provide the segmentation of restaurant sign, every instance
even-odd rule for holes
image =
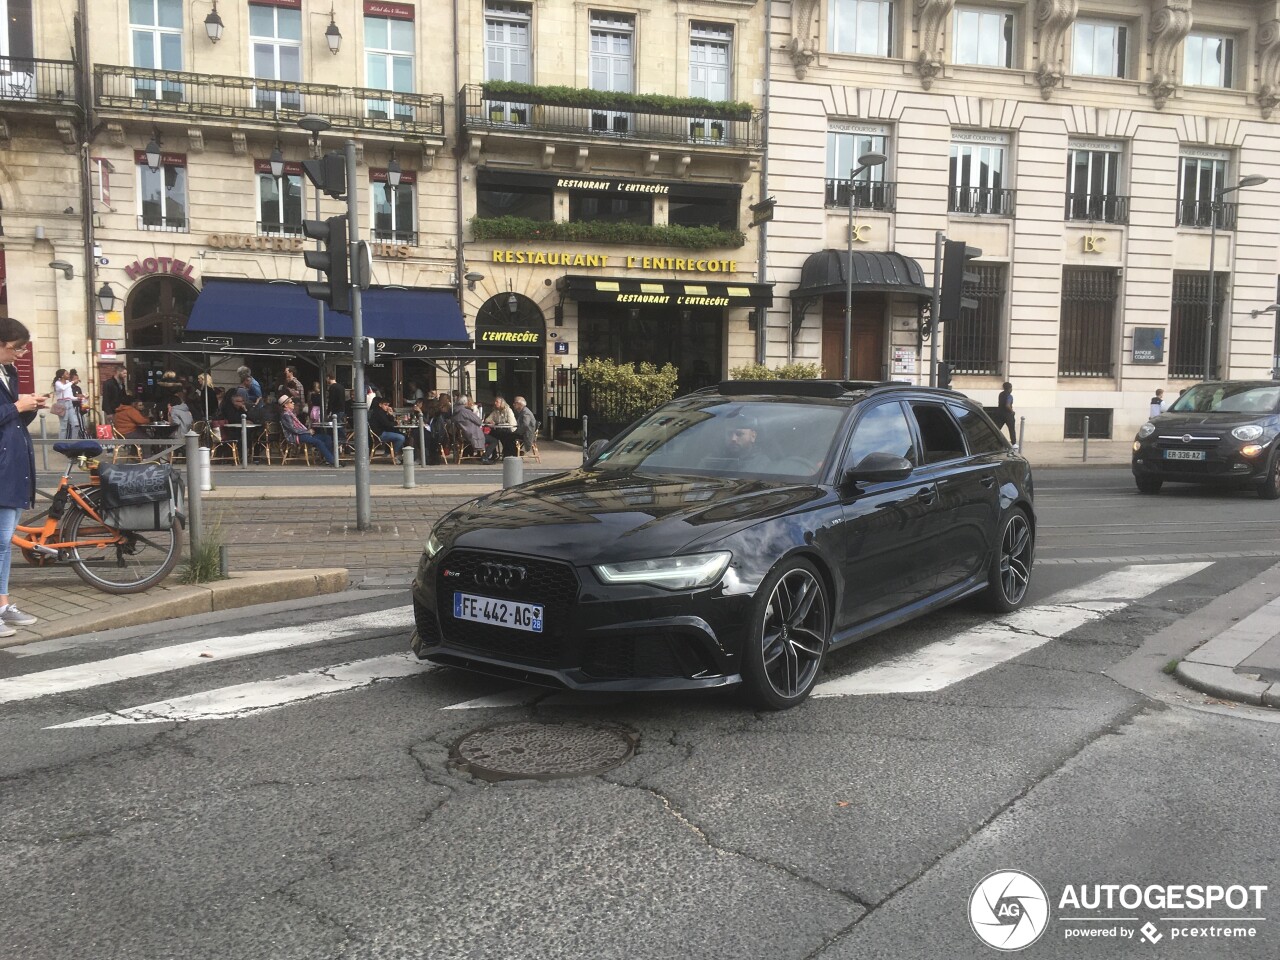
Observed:
[[[688,257],[621,256],[595,253],[587,254],[554,251],[499,249],[492,249],[490,262],[498,264],[535,265],[571,267],[592,267],[657,272],[685,271],[699,273],[736,273],[739,267],[736,260]]]

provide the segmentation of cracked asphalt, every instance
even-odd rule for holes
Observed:
[[[1226,940],[1073,940],[1057,918],[1027,957],[1274,958],[1280,951],[1276,854],[1280,728],[1260,711],[1143,695],[1103,674],[1160,631],[1174,628],[1280,560],[1280,529],[1238,550],[1235,527],[1275,509],[1250,498],[1189,496],[1136,498],[1120,471],[1093,470],[1038,474],[1041,530],[1032,604],[1116,568],[1120,556],[1155,561],[1196,550],[1226,555],[1203,571],[972,678],[931,693],[826,698],[781,715],[749,711],[732,696],[532,697],[513,707],[443,709],[511,689],[495,681],[440,669],[232,719],[46,730],[79,717],[400,652],[408,642],[403,630],[373,629],[322,642],[0,706],[0,955],[6,960],[333,958],[592,958],[978,958],[997,955],[971,931],[966,904],[976,883],[996,869],[1026,870],[1053,895],[1069,883],[1213,883],[1270,884],[1257,937]],[[465,733],[498,722],[524,720],[621,724],[641,737],[633,759],[596,777],[488,783],[457,771],[449,749]],[[3,677],[214,636],[312,623],[404,604],[403,593],[368,593],[113,635],[30,658],[0,660]],[[826,677],[842,676],[985,623],[976,609],[961,606],[831,655]]]

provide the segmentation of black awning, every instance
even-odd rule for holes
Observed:
[[[633,305],[663,305],[681,308],[702,307],[767,307],[773,304],[773,284],[717,281],[642,280],[630,278],[565,275],[557,285],[565,296],[580,301],[619,303]]]
[[[921,266],[916,260],[895,252],[854,251],[852,257],[852,269],[854,291],[895,293],[922,298],[932,298],[933,292],[925,283]],[[844,292],[848,289],[847,273],[849,256],[846,251],[828,249],[811,254],[802,267],[800,284],[789,294],[793,300],[807,300],[831,293]]]

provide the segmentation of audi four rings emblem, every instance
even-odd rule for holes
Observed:
[[[525,567],[487,562],[483,562],[475,574],[475,583],[485,586],[510,588],[522,584],[527,576]]]

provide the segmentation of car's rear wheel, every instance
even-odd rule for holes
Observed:
[[[744,654],[744,692],[756,706],[776,710],[788,709],[802,702],[815,686],[829,641],[831,626],[830,606],[822,577],[809,561],[798,558],[785,563],[767,577],[758,593],[752,627]]]
[[[1135,477],[1135,482],[1139,493],[1153,495],[1159,493],[1163,485],[1163,481],[1159,479]]]
[[[990,562],[988,586],[982,597],[985,606],[996,612],[1006,613],[1019,609],[1026,599],[1034,556],[1034,533],[1026,513],[1020,508],[1015,507],[1006,514],[1001,527],[999,545]]]
[[[1259,484],[1257,490],[1259,497],[1266,500],[1273,500],[1280,499],[1280,449],[1277,449],[1273,455],[1266,477]]]

